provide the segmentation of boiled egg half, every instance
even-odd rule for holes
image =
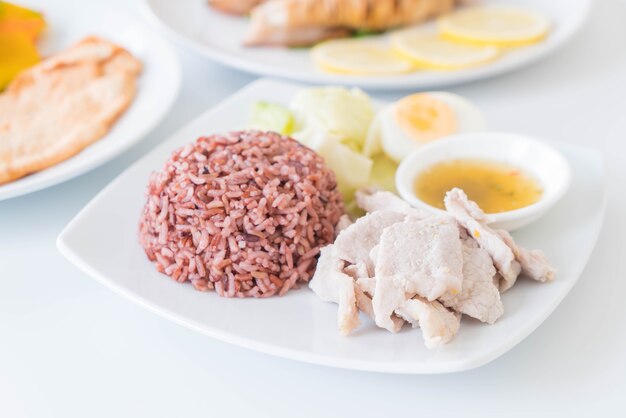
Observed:
[[[382,109],[377,116],[377,120],[373,125],[374,132],[370,132],[369,141],[378,142],[369,144],[372,151],[381,148],[387,156],[398,162],[408,155],[419,146],[452,134],[480,131],[485,129],[485,122],[481,111],[473,104],[467,100],[455,94],[444,92],[427,92],[410,95]]]

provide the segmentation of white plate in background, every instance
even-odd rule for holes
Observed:
[[[241,45],[249,23],[249,18],[226,15],[211,9],[206,0],[143,0],[143,8],[148,19],[178,42],[204,56],[228,66],[254,74],[276,76],[303,82],[360,86],[364,88],[393,90],[420,89],[453,85],[491,77],[523,67],[549,55],[565,44],[583,24],[591,8],[592,0],[481,0],[478,4],[511,4],[517,7],[527,7],[544,12],[550,17],[554,26],[548,38],[539,44],[512,50],[503,57],[484,66],[456,71],[420,71],[405,75],[381,76],[359,76],[330,74],[317,69],[313,63],[306,48],[291,49],[287,48],[251,48]]]
[[[138,222],[141,209],[145,201],[144,193],[150,172],[160,169],[173,150],[201,136],[245,127],[248,111],[254,102],[267,99],[285,104],[304,86],[260,79],[197,118],[124,172],[91,201],[69,224],[59,236],[57,244],[62,254],[79,268],[119,294],[164,317],[209,336],[254,350],[291,359],[335,367],[382,372],[422,374],[454,372],[478,367],[495,359],[519,343],[542,323],[558,305],[577,281],[594,247],[603,219],[606,199],[604,167],[601,154],[594,149],[561,143],[551,143],[568,160],[572,171],[572,186],[558,204],[541,219],[513,234],[520,245],[544,250],[558,271],[555,281],[544,284],[521,278],[514,288],[503,295],[505,313],[495,325],[486,325],[465,317],[458,335],[447,345],[435,350],[426,350],[419,330],[404,329],[399,334],[392,334],[375,326],[368,318],[362,317],[363,325],[347,338],[337,332],[337,305],[323,302],[305,286],[284,296],[265,299],[222,299],[212,292],[198,292],[188,283],[178,283],[159,273],[147,258],[138,242]]]
[[[87,21],[79,22],[69,21],[62,15],[55,14],[55,10],[43,9],[49,24],[41,42],[41,48],[44,56],[63,50],[89,35],[96,34],[114,42],[127,49],[143,63],[143,69],[138,79],[137,93],[131,105],[106,135],[71,158],[49,168],[0,186],[0,201],[43,189],[71,179],[99,166],[120,154],[136,143],[149,133],[164,116],[176,99],[180,85],[180,64],[177,56],[170,45],[160,37],[144,27],[141,22],[123,15],[109,13],[99,16],[96,22]]]

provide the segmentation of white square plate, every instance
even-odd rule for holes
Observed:
[[[164,116],[176,99],[180,84],[180,65],[177,56],[168,43],[144,27],[139,22],[124,15],[112,13],[97,14],[97,19],[80,21],[69,20],[67,15],[60,13],[53,7],[43,8],[49,27],[43,36],[41,48],[44,56],[63,50],[88,35],[95,34],[117,43],[127,49],[142,61],[143,69],[138,81],[137,94],[129,108],[106,135],[74,156],[52,167],[0,186],[0,201],[49,187],[80,175],[110,160],[125,151],[145,136]]]
[[[341,337],[336,330],[336,305],[323,303],[306,286],[283,297],[244,300],[220,298],[214,293],[196,292],[190,284],[180,284],[157,272],[138,243],[137,228],[140,211],[144,203],[144,190],[151,172],[160,168],[173,150],[203,135],[245,127],[247,115],[254,101],[263,100],[286,103],[302,86],[267,80],[261,80],[253,83],[219,105],[202,115],[123,173],[98,195],[75,217],[58,238],[58,248],[71,262],[103,284],[140,305],[180,324],[224,341],[282,357],[331,366],[363,370],[400,373],[442,373],[474,368],[493,360],[517,344],[539,326],[557,306],[576,282],[592,251],[602,223],[605,205],[604,169],[601,155],[596,150],[559,143],[552,144],[569,160],[573,173],[572,187],[560,203],[541,220],[514,233],[516,240],[524,246],[544,249],[558,271],[556,280],[545,285],[521,278],[515,288],[503,295],[505,314],[495,325],[489,326],[465,317],[458,336],[445,347],[430,351],[424,347],[419,331],[407,329],[395,335],[377,328],[365,317],[363,325],[350,337]]]

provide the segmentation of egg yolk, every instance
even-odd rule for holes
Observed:
[[[458,129],[458,124],[456,115],[453,109],[446,103],[432,96],[423,93],[419,93],[404,98],[397,103],[395,111],[395,118],[397,123],[404,132],[417,142],[422,143],[428,142],[442,137],[456,133]]]

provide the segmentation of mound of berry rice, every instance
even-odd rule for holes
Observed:
[[[159,271],[180,282],[190,281],[197,290],[215,290],[221,297],[264,297],[284,294],[300,282],[307,282],[313,274],[320,248],[334,241],[336,224],[345,211],[333,172],[326,167],[322,158],[313,151],[290,138],[272,132],[240,131],[227,134],[202,137],[174,152],[161,170],[151,175],[147,189],[147,200],[141,214],[138,237],[147,255]]]

